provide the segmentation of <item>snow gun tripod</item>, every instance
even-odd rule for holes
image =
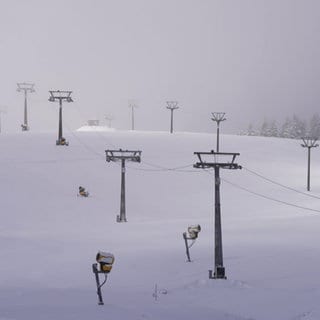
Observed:
[[[97,287],[98,303],[98,305],[104,305],[101,289],[104,284],[106,283],[107,279],[107,274],[111,272],[112,266],[114,262],[114,258],[113,254],[100,251],[99,251],[96,256],[96,260],[99,264],[100,266],[100,270],[98,270],[98,264],[96,263],[92,264],[92,268],[94,275],[95,273],[95,278]],[[105,274],[105,278],[104,280],[100,285],[100,281],[99,274]]]
[[[192,247],[196,240],[198,236],[198,234],[201,230],[201,229],[200,225],[194,225],[188,227],[188,237],[186,232],[183,233],[183,237],[185,242],[187,259],[188,262],[191,262],[189,249]],[[188,240],[190,240],[192,241],[190,245],[188,244]]]

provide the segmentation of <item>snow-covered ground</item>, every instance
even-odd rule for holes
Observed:
[[[104,126],[92,126],[86,125],[77,129],[77,131],[82,132],[93,132],[97,131],[106,132],[115,131],[115,129],[110,127]]]
[[[228,280],[209,280],[207,271],[213,267],[213,174],[191,167],[197,161],[193,151],[209,151],[215,147],[215,135],[187,133],[116,132],[87,132],[65,133],[70,147],[55,146],[56,135],[27,132],[13,135],[0,135],[0,172],[1,211],[0,236],[0,320],[26,319],[31,320],[145,319],[156,320],[170,319],[267,320],[320,320],[320,213],[278,203],[248,192],[241,188],[299,206],[320,210],[320,199],[309,197],[271,183],[253,174],[250,170],[305,193],[306,179],[306,150],[295,140],[222,135],[220,151],[241,152],[237,162],[244,166],[244,170],[223,170],[221,191],[224,261]],[[105,149],[142,149],[142,163],[127,163],[126,181],[127,223],[116,223],[120,205],[120,164],[105,162]],[[114,266],[103,289],[105,306],[98,306],[94,276],[91,268],[98,250],[113,252],[116,258]],[[200,224],[202,228],[197,241],[191,249],[192,263],[187,263],[182,235],[190,224]],[[320,150],[312,149],[312,195],[320,195]],[[91,198],[76,197],[79,184],[89,189]],[[154,299],[155,284],[158,289],[158,299]]]

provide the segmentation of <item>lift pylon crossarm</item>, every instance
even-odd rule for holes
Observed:
[[[211,152],[194,152],[195,155],[224,155],[228,156],[230,155],[234,156],[238,156],[241,154],[239,153],[223,152],[216,152],[213,150],[209,151]]]
[[[112,161],[117,162],[115,161],[126,160],[136,162],[141,162],[141,151],[136,151],[124,150],[120,149],[118,150],[106,150],[106,161],[108,162]]]
[[[219,167],[223,169],[229,169],[233,170],[238,169],[242,169],[242,166],[235,163],[210,163],[202,162],[198,162],[192,166],[195,168],[199,168],[206,169],[214,167]]]
[[[315,143],[318,141],[318,138],[314,137],[302,137],[303,144],[300,145],[303,147],[309,147],[307,148],[317,147],[320,145]]]
[[[211,120],[215,121],[218,124],[222,121],[228,120],[225,117],[225,112],[212,112],[212,116]]]
[[[24,82],[22,83],[17,83],[18,88],[17,89],[18,92],[24,91],[35,92],[34,86],[36,85],[33,83],[28,83]]]
[[[51,102],[53,102],[57,100],[66,100],[68,102],[73,102],[73,99],[71,97],[72,91],[62,90],[49,90],[50,95],[49,100]]]
[[[166,102],[167,106],[166,108],[172,110],[174,110],[180,108],[176,105],[178,105],[178,101],[168,101]]]
[[[223,169],[242,169],[242,167],[236,163],[235,162],[236,157],[240,155],[240,153],[238,153],[216,152],[212,150],[211,152],[194,152],[194,154],[198,157],[199,161],[192,166],[195,168],[206,168],[219,167]],[[217,161],[217,156],[226,156],[231,157],[231,161],[229,162],[221,162]],[[203,157],[207,157],[208,156],[213,156],[213,161],[208,162],[203,160]]]

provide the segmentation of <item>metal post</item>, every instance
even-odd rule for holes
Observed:
[[[135,130],[135,124],[134,109],[138,107],[135,101],[136,100],[129,100],[129,108],[131,108],[131,130]]]
[[[62,125],[62,99],[59,99],[59,122],[58,137],[58,141],[61,141],[62,136],[63,138]]]
[[[217,134],[216,149],[218,153],[219,151],[219,135],[220,127],[219,129],[220,123],[221,121],[225,121],[226,120],[225,115],[225,113],[221,112],[214,112],[213,111],[211,120],[212,120],[217,123]]]
[[[27,83],[23,82],[25,83],[17,83],[18,88],[17,89],[18,92],[24,91],[24,123],[21,125],[22,131],[28,131],[29,129],[28,123],[27,108],[27,93],[30,92],[32,93],[35,92],[33,83]]]
[[[184,231],[183,236],[183,237],[185,241],[186,250],[186,254],[188,259],[188,262],[191,262],[190,256],[189,247],[187,239],[187,235]]]
[[[307,191],[310,191],[310,178],[311,156],[311,148],[317,147],[320,145],[316,144],[318,138],[310,137],[304,137],[302,138],[303,144],[302,143],[301,146],[308,149],[308,158],[307,177]]]
[[[24,91],[25,95],[24,108],[24,124],[26,127],[27,129],[28,125],[27,112],[27,90]]]
[[[214,168],[215,176],[215,263],[214,278],[225,278],[225,269],[223,266],[223,261],[222,240],[221,219],[221,215],[220,192],[220,170],[219,166],[215,166]]]
[[[173,109],[171,109],[171,122],[170,133],[173,133]]]
[[[226,279],[225,273],[225,269],[223,265],[222,235],[221,220],[220,188],[221,181],[220,176],[220,168],[227,169],[241,169],[242,167],[235,162],[236,157],[240,153],[226,153],[214,152],[213,150],[210,152],[193,152],[197,156],[199,160],[193,167],[198,168],[205,169],[214,168],[215,200],[215,211],[214,240],[215,240],[214,247],[214,255],[215,259],[214,264],[214,271],[209,269],[209,279]],[[231,157],[231,161],[227,160],[222,161],[221,157]],[[208,161],[204,158],[208,157],[213,158],[213,161]]]
[[[132,130],[134,130],[134,106],[133,105],[131,106],[132,112]]]
[[[178,102],[176,101],[167,101],[166,104],[167,102],[167,107],[165,107],[171,111],[171,120],[170,129],[170,133],[173,133],[173,111],[177,109],[179,109],[178,104]]]
[[[128,161],[137,162],[141,162],[141,151],[136,150],[132,151],[119,149],[120,150],[106,150],[106,161],[108,162],[112,161],[114,162],[121,161],[121,185],[120,208],[120,215],[117,215],[117,222],[127,222],[126,217],[125,193],[125,171],[126,173],[125,162]]]
[[[120,209],[120,213],[119,222],[127,222],[126,218],[126,214],[125,197],[125,170],[126,172],[125,165],[125,159],[121,159],[121,192]]]
[[[308,165],[307,180],[307,191],[310,191],[310,163],[311,147],[308,147]]]
[[[97,264],[93,264],[92,267],[93,271],[95,275],[96,282],[97,288],[98,300],[98,304],[100,305],[104,305],[104,304],[102,296],[101,287],[100,283],[99,274],[97,266]]]
[[[107,121],[107,125],[110,129],[111,127],[111,123],[113,119],[114,118],[110,115],[111,116],[106,115],[105,118]]]
[[[49,91],[50,95],[49,100],[51,102],[59,101],[59,115],[58,134],[58,139],[56,142],[57,145],[68,145],[68,142],[64,141],[66,140],[62,141],[63,137],[62,122],[62,102],[63,100],[69,103],[74,101],[73,100],[71,97],[71,95],[72,91],[63,91],[57,90],[55,91],[51,90],[53,91]]]
[[[216,144],[217,152],[219,152],[219,121],[217,124],[217,143]]]

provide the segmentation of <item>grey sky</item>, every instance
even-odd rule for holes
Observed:
[[[4,131],[19,131],[23,118],[23,95],[16,91],[16,82],[30,81],[35,83],[36,92],[29,97],[29,117],[31,130],[56,130],[59,105],[48,102],[48,89],[73,90],[74,104],[64,104],[64,115],[66,123],[72,128],[76,128],[89,119],[111,114],[115,117],[114,126],[123,129],[130,127],[128,99],[136,99],[139,107],[136,111],[136,129],[169,130],[169,111],[165,109],[165,100],[177,100],[181,108],[175,112],[175,126],[178,130],[213,131],[213,125],[210,120],[211,111],[226,111],[228,120],[223,124],[226,132],[244,127],[251,121],[297,114],[310,116],[319,110],[320,94],[320,47],[319,43],[320,23],[320,2],[316,0],[157,0],[73,0],[0,0],[0,89],[0,106],[7,106],[8,113],[2,117]]]

